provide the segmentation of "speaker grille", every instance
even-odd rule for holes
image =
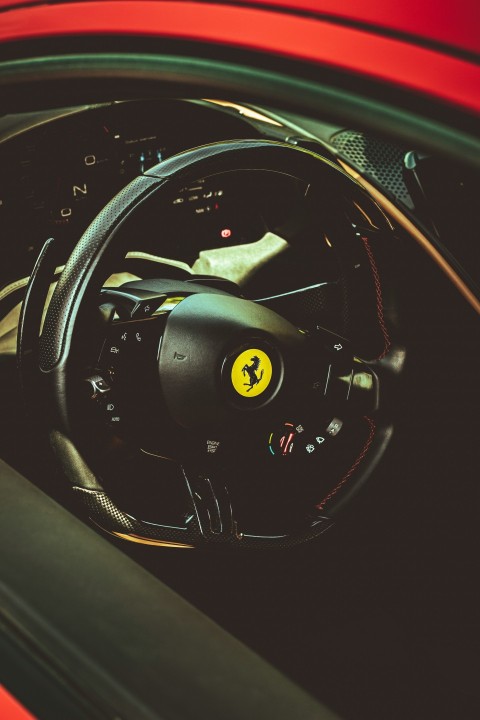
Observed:
[[[403,179],[402,168],[406,149],[375,138],[359,131],[345,130],[336,134],[330,139],[330,143],[346,161],[350,161],[358,170],[390,192],[399,200],[412,209],[413,203]]]

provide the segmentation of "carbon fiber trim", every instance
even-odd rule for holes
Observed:
[[[287,549],[315,538],[322,534],[333,525],[333,521],[328,517],[321,515],[306,521],[305,527],[294,533],[276,536],[267,536],[241,535],[237,538],[231,536],[227,539],[220,538],[216,540],[212,537],[208,540],[201,533],[194,517],[184,529],[147,523],[138,520],[126,514],[116,506],[105,492],[73,487],[75,493],[86,509],[91,520],[102,529],[112,534],[131,536],[134,540],[138,537],[168,543],[172,543],[221,549],[250,550]]]
[[[178,528],[154,525],[139,521],[120,510],[105,492],[85,489],[86,488],[73,487],[73,489],[87,510],[90,518],[93,522],[108,532],[140,536],[148,539],[161,540],[168,542],[177,543],[193,544],[193,535],[198,540],[200,533],[194,531],[188,527]]]

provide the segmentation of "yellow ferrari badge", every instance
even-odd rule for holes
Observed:
[[[272,363],[268,355],[260,349],[252,348],[244,351],[238,355],[233,364],[231,372],[231,378],[232,384],[237,393],[245,397],[253,397],[258,396],[264,392],[270,384],[272,376]]]

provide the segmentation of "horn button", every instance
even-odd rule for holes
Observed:
[[[198,293],[185,298],[170,314],[166,323],[159,354],[159,369],[162,392],[170,415],[182,428],[193,429],[208,425],[217,425],[229,420],[241,420],[248,413],[261,411],[268,406],[280,395],[288,377],[292,357],[300,350],[306,339],[299,329],[273,311],[256,303],[231,296]]]

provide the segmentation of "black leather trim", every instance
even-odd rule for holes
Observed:
[[[93,490],[102,491],[103,489],[98,479],[89,467],[72,440],[60,431],[53,429],[50,433],[50,444],[59,464],[65,475],[73,485],[78,486],[87,490]]]
[[[43,670],[52,674],[55,680],[99,711],[98,716],[126,720],[197,720],[200,716],[213,720],[262,720],[273,717],[277,720],[334,720],[333,714],[108,542],[61,507],[0,460],[0,541],[2,548],[2,581],[0,585],[0,619],[3,635],[24,646],[28,639],[27,659],[40,658]],[[54,717],[43,708],[38,717]]]

